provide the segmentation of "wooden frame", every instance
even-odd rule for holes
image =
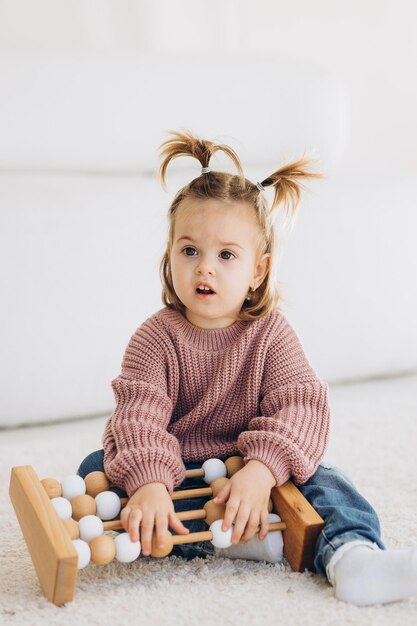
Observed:
[[[286,524],[286,528],[283,532],[283,552],[285,557],[294,571],[302,572],[306,569],[314,572],[314,554],[316,542],[325,522],[290,479],[279,487],[274,487],[271,491],[271,497],[274,506],[274,510]]]
[[[31,466],[12,467],[9,494],[13,505],[25,540],[27,545],[44,595],[52,602],[58,606],[62,605],[69,601],[73,600],[77,578],[77,569],[78,555],[66,530],[52,505],[44,488],[34,470]]]
[[[74,599],[78,572],[77,565],[78,556],[66,530],[52,505],[42,484],[32,466],[15,466],[11,471],[9,494],[28,548],[44,595],[55,605],[60,606]],[[271,491],[271,498],[274,506],[273,511],[279,515],[286,527],[283,531],[284,555],[294,571],[302,572],[306,569],[314,571],[313,561],[315,544],[324,524],[322,519],[293,483],[289,481],[280,487],[274,487]]]

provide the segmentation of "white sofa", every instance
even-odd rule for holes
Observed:
[[[1,381],[0,426],[11,426],[111,412],[114,402],[110,382],[118,373],[125,346],[136,327],[162,305],[158,270],[167,231],[166,212],[177,189],[201,172],[193,160],[179,159],[168,170],[168,194],[162,190],[157,180],[158,147],[172,129],[188,128],[203,136],[231,144],[242,158],[247,177],[255,181],[290,159],[306,154],[318,157],[328,179],[307,184],[292,233],[282,238],[281,283],[286,302],[283,310],[297,331],[312,365],[329,382],[403,372],[417,367],[417,334],[413,310],[416,303],[414,242],[416,181],[413,176],[378,178],[343,171],[343,153],[348,139],[349,94],[340,80],[314,68],[288,62],[276,63],[253,59],[243,65],[239,59],[219,60],[186,59],[180,64],[164,57],[133,59],[84,59],[80,57],[31,57],[0,58],[0,143],[1,291],[3,298],[1,326]],[[221,156],[213,161],[213,166],[233,172],[233,163]],[[253,76],[259,88],[255,90],[247,76]]]

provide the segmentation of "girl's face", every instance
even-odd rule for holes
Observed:
[[[170,260],[173,284],[176,294],[186,308],[186,318],[193,324],[202,328],[219,328],[226,327],[234,323],[250,288],[255,289],[261,284],[267,272],[270,254],[264,254],[260,260],[256,258],[256,237],[260,230],[251,207],[245,203],[233,203],[215,200],[191,200],[182,201],[177,211],[174,231],[173,246],[170,253]],[[215,293],[211,295],[199,295],[196,288],[199,281],[207,282]]]

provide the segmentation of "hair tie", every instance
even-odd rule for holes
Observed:
[[[261,191],[265,191],[265,189],[261,183],[259,182],[256,183],[257,188]]]
[[[211,169],[208,165],[207,167],[203,167],[201,171],[202,174],[208,173],[212,170]]]

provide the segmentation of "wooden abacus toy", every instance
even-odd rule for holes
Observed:
[[[11,471],[9,494],[34,565],[43,593],[50,601],[59,606],[73,600],[77,581],[77,572],[91,561],[97,565],[105,565],[115,558],[121,562],[131,562],[140,555],[140,541],[132,542],[128,533],[120,533],[115,539],[103,532],[122,529],[121,519],[114,519],[128,500],[109,490],[110,484],[103,472],[92,472],[83,479],[79,476],[68,476],[62,480],[62,484],[52,478],[39,479],[32,466],[15,466]],[[318,536],[324,525],[323,520],[290,480],[283,485],[272,488],[269,510],[279,516],[280,521],[269,524],[269,532],[282,532],[283,554],[294,571],[303,572],[306,568],[313,571],[314,547]],[[177,516],[182,521],[203,518],[210,528],[206,531],[184,535],[172,535],[168,530],[163,549],[157,547],[155,532],[152,541],[151,556],[159,558],[166,556],[172,551],[174,545],[204,541],[211,541],[218,549],[231,546],[232,527],[223,533],[221,526],[226,505],[208,500],[203,509],[178,512]],[[244,463],[240,456],[231,456],[224,463],[218,459],[209,459],[199,468],[186,471],[186,478],[201,476],[209,487],[174,491],[171,497],[173,501],[197,497],[214,497],[233,474],[243,467]]]

